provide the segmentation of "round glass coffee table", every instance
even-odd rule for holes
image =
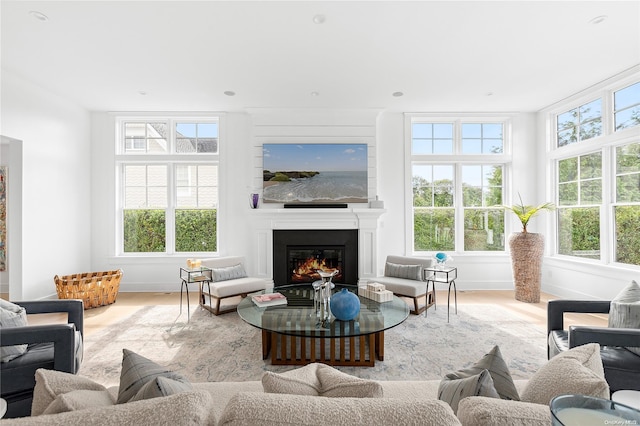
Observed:
[[[274,288],[272,292],[279,292],[287,297],[287,304],[261,308],[255,305],[250,296],[243,299],[237,307],[238,314],[247,323],[262,330],[262,351],[263,359],[267,359],[271,353],[271,363],[275,365],[302,365],[313,362],[321,362],[331,365],[364,366],[374,366],[376,357],[380,361],[384,360],[384,331],[401,324],[409,315],[409,306],[395,295],[391,301],[381,303],[360,296],[360,314],[352,321],[340,321],[332,317],[324,324],[318,320],[313,301],[314,290],[310,283],[301,285],[282,286]],[[357,295],[357,287],[337,284],[334,292],[344,287]]]

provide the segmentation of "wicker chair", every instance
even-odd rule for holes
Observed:
[[[54,280],[59,299],[82,299],[84,303],[84,309],[88,309],[115,303],[119,288],[120,281],[123,273],[122,269],[117,270],[100,272],[92,272],[61,276],[55,275]]]

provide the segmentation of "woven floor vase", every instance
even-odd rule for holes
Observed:
[[[515,299],[519,301],[530,303],[538,303],[540,300],[540,289],[542,258],[544,251],[544,235],[536,233],[525,233],[521,232],[512,234],[509,238],[509,245],[511,253],[515,290]]]

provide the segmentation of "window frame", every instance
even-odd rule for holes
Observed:
[[[176,114],[170,113],[146,114],[116,114],[115,117],[115,195],[115,256],[126,258],[144,257],[149,258],[165,257],[214,256],[221,252],[221,221],[224,217],[222,211],[224,188],[221,181],[224,150],[222,146],[224,123],[224,115],[217,113]],[[151,165],[155,164],[167,166],[167,205],[165,209],[165,252],[124,252],[124,245],[124,165],[146,165]],[[177,165],[217,165],[217,187],[218,193],[217,206],[213,207],[216,211],[217,232],[216,237],[216,251],[187,252],[176,252],[175,212],[186,208],[178,206],[177,193]],[[158,153],[140,152],[135,150],[129,153],[125,152],[124,123],[131,122],[160,122],[167,122],[168,129],[167,142],[168,148],[167,152]],[[177,152],[176,124],[181,123],[218,123],[217,153],[194,153]],[[187,209],[201,209],[195,206]]]
[[[503,203],[506,203],[505,197],[510,193],[511,180],[512,148],[512,114],[435,114],[405,113],[405,120],[405,218],[405,252],[417,256],[431,256],[436,251],[415,250],[414,227],[413,184],[412,186],[413,165],[454,165],[454,201],[453,205],[455,226],[454,254],[493,256],[506,254],[507,245],[505,240],[505,249],[500,251],[464,251],[464,218],[465,208],[463,203],[462,184],[462,165],[480,165],[484,166],[499,165],[503,167],[502,185]],[[453,123],[453,154],[412,154],[412,124],[421,123]],[[500,154],[487,153],[475,154],[462,154],[462,124],[493,124],[500,123],[503,127],[503,148]],[[505,216],[504,223],[506,236],[510,233],[510,222]]]
[[[640,265],[626,264],[615,261],[616,244],[614,207],[618,205],[615,196],[615,149],[620,146],[640,142],[640,125],[615,130],[614,93],[620,90],[640,82],[639,76],[635,75],[619,81],[601,86],[597,89],[576,97],[572,101],[559,104],[548,110],[546,120],[548,124],[547,150],[548,192],[556,204],[559,200],[557,163],[564,159],[582,156],[597,152],[602,153],[602,202],[600,206],[600,259],[590,259],[560,253],[558,240],[559,228],[558,211],[550,215],[549,230],[554,237],[549,239],[551,257],[582,264],[605,265],[640,270]],[[557,116],[563,113],[586,103],[598,97],[602,98],[602,135],[563,146],[558,146],[557,133]]]

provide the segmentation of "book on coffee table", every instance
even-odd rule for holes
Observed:
[[[265,307],[281,305],[287,305],[287,298],[283,294],[279,293],[268,293],[270,294],[256,295],[252,296],[252,301],[259,307]]]

